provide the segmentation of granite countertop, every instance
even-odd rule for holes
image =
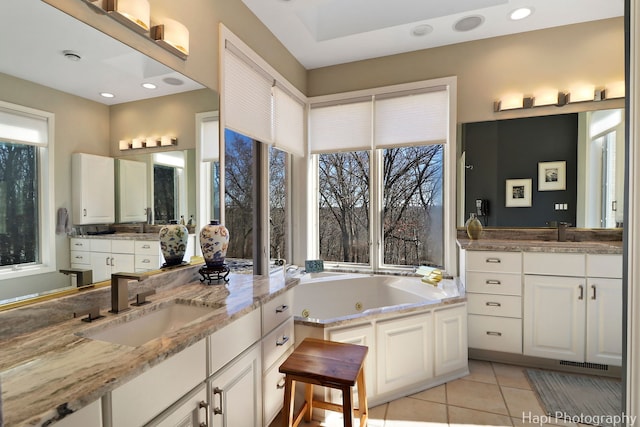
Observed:
[[[154,241],[158,241],[159,237],[158,233],[151,233],[119,232],[108,234],[102,234],[88,235],[90,234],[70,236],[74,238],[87,239],[98,239],[121,240],[137,240]]]
[[[569,241],[565,242],[536,240],[489,239],[481,239],[475,240],[458,238],[457,242],[459,247],[466,250],[485,251],[509,251],[540,252],[567,253],[608,254],[623,254],[623,246],[622,241],[608,241],[604,240],[592,241]]]
[[[57,417],[57,407],[75,411],[100,398],[106,393],[122,385],[148,369],[195,343],[247,313],[259,308],[261,304],[296,285],[297,279],[285,280],[283,274],[275,274],[270,277],[232,274],[227,285],[205,285],[196,280],[180,282],[185,284],[158,290],[148,298],[152,303],[116,315],[100,311],[107,317],[90,323],[83,322],[67,313],[68,319],[49,326],[35,327],[0,341],[0,375],[4,421],[6,426],[27,425],[41,425]],[[218,307],[221,302],[224,306],[161,338],[154,339],[138,347],[129,347],[80,337],[83,331],[120,322],[158,308],[177,299],[182,303],[205,306]],[[46,317],[47,304],[56,304],[56,310],[72,311],[62,297],[52,302],[45,302],[29,308],[28,318],[39,312]],[[0,314],[0,322],[16,322],[27,314],[17,315],[10,310]],[[102,293],[101,299],[108,296],[109,288],[87,290],[85,294]],[[197,266],[184,269],[190,275]]]

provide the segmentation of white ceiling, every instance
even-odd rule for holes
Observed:
[[[0,72],[37,83],[108,105],[172,94],[202,88],[200,84],[171,69],[39,0],[1,0],[0,5]],[[66,49],[80,54],[81,60],[76,62],[68,60],[63,54]],[[158,88],[151,90],[145,89],[140,85],[145,82],[155,83]],[[116,97],[109,99],[101,97],[99,92],[112,92]]]
[[[463,42],[577,23],[622,16],[624,12],[624,0],[242,0],[300,62],[305,68],[309,69]],[[477,15],[484,20],[480,26],[472,30],[462,32],[453,30],[453,26],[461,19]],[[534,13],[522,21],[511,21],[508,16],[511,11],[524,6],[533,7]],[[433,29],[430,33],[419,37],[411,35],[413,28],[426,23]]]

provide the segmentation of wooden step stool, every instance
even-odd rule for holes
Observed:
[[[341,343],[310,338],[306,338],[282,364],[279,368],[280,372],[285,374],[285,391],[283,412],[284,427],[297,427],[304,416],[305,422],[310,422],[314,407],[343,413],[344,427],[353,427],[353,414],[360,417],[360,427],[367,426],[368,412],[364,370],[364,361],[369,347],[358,345]],[[343,405],[336,404],[320,400],[314,400],[313,393],[313,385],[317,385],[342,390]],[[305,383],[305,402],[298,414],[294,418],[294,394],[296,381]],[[353,388],[357,384],[359,408],[353,408]]]

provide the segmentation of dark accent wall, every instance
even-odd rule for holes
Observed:
[[[486,122],[468,123],[462,125],[462,147],[465,152],[467,166],[474,166],[465,168],[465,218],[471,212],[475,212],[475,199],[485,199],[489,201],[489,216],[480,218],[484,225],[495,226],[545,227],[548,221],[563,221],[576,225],[578,114],[557,115]],[[538,162],[566,161],[566,191],[538,191]],[[532,179],[532,207],[505,207],[506,179]],[[568,209],[564,211],[556,211],[553,206],[557,203],[566,203]]]

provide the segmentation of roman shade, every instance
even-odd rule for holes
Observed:
[[[17,111],[0,108],[0,140],[3,142],[12,142],[40,146],[47,146],[49,141],[48,134],[48,122],[47,118],[35,116],[27,113],[17,112]]]

